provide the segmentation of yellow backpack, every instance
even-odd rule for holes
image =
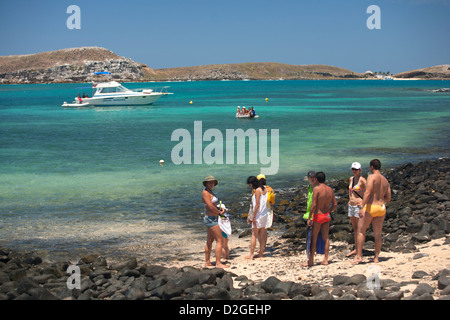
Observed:
[[[271,206],[273,206],[275,203],[275,194],[272,188],[268,186],[266,186],[266,187],[268,191],[267,199],[267,203]]]
[[[267,200],[267,204],[268,202],[269,206],[273,206],[275,203],[275,196],[274,192],[272,188],[266,185],[265,187],[268,191]],[[254,190],[252,190],[252,195],[254,194]]]

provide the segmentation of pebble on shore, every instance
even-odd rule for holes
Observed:
[[[78,287],[70,286],[71,274],[66,272],[70,263],[43,263],[39,257],[28,254],[17,253],[4,248],[0,252],[1,256],[0,287],[0,300],[169,300],[173,299],[180,300],[279,300],[283,299],[306,300],[397,300],[405,298],[405,293],[411,291],[410,286],[414,285],[413,293],[405,299],[412,300],[434,300],[436,296],[440,300],[450,300],[450,268],[444,269],[432,276],[437,285],[437,289],[426,283],[421,283],[420,279],[425,275],[421,271],[414,272],[411,281],[398,282],[388,279],[381,279],[377,287],[368,286],[370,280],[363,274],[355,274],[351,276],[339,275],[332,276],[332,284],[310,283],[283,281],[274,276],[270,276],[264,281],[255,282],[245,276],[240,276],[220,268],[170,267],[139,264],[134,257],[117,265],[108,265],[104,257],[91,255],[86,259],[82,258],[77,264],[81,272]]]
[[[179,299],[194,300],[212,299],[235,300],[277,300],[284,299],[307,300],[436,300],[450,300],[450,268],[443,266],[438,273],[430,274],[422,270],[411,270],[411,280],[400,282],[382,278],[374,289],[368,284],[372,281],[362,274],[332,276],[332,283],[313,283],[286,281],[270,276],[262,281],[254,281],[245,276],[218,268],[174,267],[141,263],[134,257],[117,263],[109,264],[106,258],[96,254],[86,255],[74,264],[70,262],[48,262],[35,253],[19,252],[6,248],[0,248],[0,300],[161,300]],[[448,186],[450,179],[450,161],[446,158],[432,161],[425,161],[414,165],[409,163],[384,172],[391,184],[393,199],[389,205],[383,229],[383,251],[395,252],[399,254],[416,252],[416,246],[437,239],[445,238],[442,245],[448,246],[450,242],[450,204]],[[301,250],[304,239],[304,225],[301,221],[303,206],[302,196],[295,192],[289,195],[279,196],[277,200],[276,216],[286,227],[283,237],[286,241],[283,251],[286,256]],[[339,205],[330,230],[331,239],[345,242],[351,245],[353,237],[346,213],[347,182],[342,180],[330,183],[339,199]],[[76,279],[67,269],[75,264],[80,272],[78,287],[72,289]],[[425,277],[431,277],[435,286],[420,281]],[[427,254],[417,253],[413,259],[427,259]],[[366,241],[371,242],[370,233]]]

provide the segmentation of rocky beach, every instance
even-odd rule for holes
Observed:
[[[450,300],[450,204],[448,186],[450,179],[450,159],[444,158],[416,163],[408,163],[382,171],[391,184],[392,200],[387,206],[386,218],[383,227],[383,244],[379,264],[370,263],[374,248],[373,237],[370,228],[367,234],[362,263],[354,266],[346,256],[353,246],[353,231],[347,216],[348,180],[326,181],[335,191],[338,202],[330,228],[330,254],[328,266],[316,265],[308,269],[300,265],[306,261],[306,226],[302,218],[306,208],[306,186],[288,190],[275,190],[276,194],[274,225],[269,234],[267,253],[264,258],[249,260],[243,257],[248,254],[250,240],[247,228],[237,227],[230,240],[230,255],[227,269],[204,268],[204,253],[201,245],[195,255],[168,259],[164,262],[154,263],[136,256],[120,259],[111,259],[95,252],[70,260],[56,261],[37,252],[18,251],[12,248],[0,248],[0,300],[202,300],[206,299],[247,300]],[[320,254],[316,259],[316,263],[321,259]]]

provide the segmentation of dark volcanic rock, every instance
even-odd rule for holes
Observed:
[[[16,252],[7,248],[0,248],[0,300],[47,300],[58,299],[85,300],[96,299],[115,300],[198,299],[277,300],[281,299],[310,300],[347,300],[364,299],[393,300],[406,299],[413,300],[450,299],[450,269],[444,269],[435,275],[429,275],[422,270],[411,270],[413,280],[399,283],[389,279],[381,279],[381,287],[371,291],[367,285],[367,277],[362,274],[351,274],[331,275],[332,284],[282,281],[273,275],[259,283],[219,268],[199,269],[193,267],[169,268],[164,266],[140,264],[134,256],[110,266],[105,258],[93,253],[85,256],[76,264],[80,269],[80,286],[73,289],[68,288],[68,262],[45,263],[37,254]],[[415,244],[445,237],[444,245],[450,245],[449,183],[450,179],[450,162],[448,158],[414,164],[409,163],[385,172],[393,191],[393,199],[388,205],[388,211],[383,228],[383,249],[398,252],[415,252]],[[306,226],[301,217],[305,201],[302,196],[306,188],[301,188],[278,194],[275,210],[276,217],[281,217],[278,223],[286,226],[287,244],[281,247],[273,246],[280,254],[290,255],[305,251]],[[348,242],[350,249],[353,239],[353,231],[346,213],[346,188],[348,181],[340,180],[329,183],[340,197],[338,209],[334,215],[330,230],[332,239]],[[368,231],[365,248],[373,247],[373,234]],[[420,281],[431,276],[436,285],[434,287]],[[417,284],[413,293],[404,290],[405,285]],[[340,244],[333,249],[343,253],[349,248]],[[413,259],[428,259],[427,255],[418,252]],[[364,250],[364,255],[372,253]]]

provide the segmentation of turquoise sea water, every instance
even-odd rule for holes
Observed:
[[[267,177],[269,184],[276,189],[298,186],[308,170],[324,171],[330,179],[350,176],[350,163],[360,161],[366,173],[370,159],[379,158],[383,167],[449,155],[450,93],[438,93],[430,90],[450,87],[450,81],[230,81],[151,83],[125,83],[130,89],[168,85],[174,94],[161,99],[152,106],[67,109],[60,107],[64,101],[72,101],[80,84],[26,85],[0,85],[0,246],[47,250],[53,252],[92,250],[108,253],[119,253],[130,249],[158,255],[183,244],[192,237],[203,239],[205,231],[200,218],[203,208],[200,196],[203,177],[213,174],[219,181],[216,191],[227,206],[239,211],[248,201],[249,191],[245,182],[248,175],[257,175],[264,163],[249,164],[248,155],[244,164],[174,164],[171,158],[172,149],[180,142],[170,140],[175,129],[186,129],[194,137],[194,121],[201,121],[203,134],[207,129],[217,129],[223,136],[224,151],[227,143],[226,130],[268,129],[269,141],[271,129],[279,129],[279,168],[277,174]],[[256,119],[235,119],[235,111],[238,106],[253,106],[260,117]],[[159,165],[160,158],[166,161],[164,166]],[[204,141],[203,149],[212,142]]]

